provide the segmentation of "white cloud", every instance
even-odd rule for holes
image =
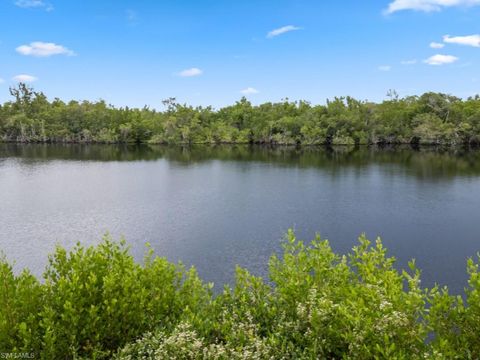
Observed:
[[[423,61],[426,63],[430,65],[441,65],[453,63],[459,60],[459,58],[451,55],[447,55],[437,54]]]
[[[40,0],[17,0],[15,3],[16,6],[26,8],[38,7],[42,7],[46,5]]]
[[[480,0],[394,0],[389,4],[387,9],[383,12],[386,14],[391,14],[398,11],[407,10],[411,10],[429,12],[438,11],[442,10],[442,8],[458,6],[471,6],[480,5]]]
[[[404,65],[412,65],[417,63],[417,60],[415,59],[411,59],[409,60],[405,60],[401,61],[401,64]]]
[[[450,43],[469,46],[476,47],[480,47],[480,36],[479,34],[475,34],[474,35],[462,36],[458,36],[452,37],[449,35],[445,35],[442,40],[446,43]]]
[[[0,78],[0,84],[5,82],[6,81],[2,78]]]
[[[178,75],[182,77],[192,77],[201,75],[203,72],[201,69],[197,68],[193,67],[195,68],[186,69],[180,72]]]
[[[244,89],[239,92],[245,95],[247,95],[258,94],[259,92],[258,90],[252,87],[248,87]]]
[[[13,77],[13,81],[14,80],[18,82],[33,82],[37,80],[38,80],[38,78],[34,76],[25,74],[21,74]]]
[[[444,47],[445,45],[441,43],[436,42],[432,42],[429,44],[430,48],[436,49],[440,49]]]
[[[389,65],[382,65],[378,67],[378,70],[381,71],[386,72],[390,71],[392,67]]]
[[[44,2],[45,1],[39,0],[17,0],[15,3],[16,6],[23,8],[43,8],[47,11],[49,11],[53,10],[53,8],[52,4]]]
[[[16,48],[16,51],[22,55],[40,57],[48,57],[54,55],[63,55],[72,56],[76,54],[64,46],[53,43],[37,42],[33,42],[28,45],[22,45]]]
[[[268,33],[266,37],[268,38],[272,38],[288,32],[299,30],[302,28],[291,25],[287,25],[289,26],[284,26],[280,28],[275,29],[269,32]]]

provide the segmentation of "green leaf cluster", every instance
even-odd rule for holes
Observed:
[[[480,281],[479,264],[471,258],[468,262],[469,285],[463,297],[450,295],[447,288],[424,289],[421,285],[421,274],[412,260],[408,270],[399,271],[379,238],[373,244],[363,234],[350,254],[339,256],[333,252],[328,242],[318,236],[308,244],[298,240],[292,230],[287,233],[282,256],[273,255],[270,260],[268,281],[253,275],[243,268],[237,268],[235,283],[216,295],[211,292],[211,285],[201,281],[193,268],[189,270],[154,256],[150,248],[142,264],[134,262],[124,241],[115,242],[107,235],[99,245],[85,248],[79,244],[69,252],[59,246],[51,256],[42,283],[26,271],[16,274],[4,258],[0,261],[0,352],[33,352],[38,358],[49,359],[101,358],[130,359],[476,359],[480,357]]]
[[[190,311],[198,312],[210,299],[210,289],[198,279],[195,270],[186,271],[183,266],[170,263],[165,258],[153,257],[152,251],[147,252],[143,266],[135,262],[124,242],[113,242],[107,234],[98,246],[85,248],[78,243],[70,252],[59,246],[51,256],[42,282],[38,281],[26,271],[14,276],[11,266],[3,259],[0,266],[0,351],[7,353],[22,352],[33,352],[43,359],[58,359],[83,357],[92,358],[105,358],[110,356],[114,350],[133,340],[143,333],[159,327],[167,328],[175,324]]]

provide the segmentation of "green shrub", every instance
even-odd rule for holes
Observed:
[[[293,232],[289,230],[282,257],[272,256],[270,261],[269,282],[252,275],[244,269],[237,268],[235,284],[214,297],[209,286],[199,279],[194,269],[188,270],[157,257],[149,250],[142,265],[134,261],[123,241],[116,243],[106,236],[101,244],[88,248],[78,245],[69,252],[59,246],[49,260],[42,284],[26,271],[16,275],[3,257],[0,261],[0,352],[31,352],[44,359],[102,358],[131,359],[423,359],[478,359],[480,355],[478,332],[480,325],[480,282],[479,265],[472,260],[468,260],[469,285],[464,302],[461,296],[451,296],[446,288],[421,289],[419,272],[411,261],[409,271],[399,271],[394,267],[395,259],[388,256],[379,239],[373,245],[362,235],[350,255],[340,256],[333,252],[328,242],[318,237],[307,245],[297,240]]]
[[[480,337],[479,333],[480,325],[480,282],[479,265],[469,258],[467,265],[467,271],[470,277],[468,282],[469,286],[466,290],[466,305],[461,296],[449,296],[447,288],[441,289],[436,288],[432,290],[431,302],[431,306],[428,318],[432,330],[435,335],[435,339],[432,343],[432,347],[439,353],[445,354],[447,358],[458,359],[480,359]]]
[[[480,325],[480,321],[472,314],[466,323],[458,323],[464,311],[459,300],[435,289],[428,291],[420,287],[420,272],[411,261],[409,272],[399,272],[393,267],[395,260],[387,255],[379,239],[373,246],[363,235],[350,255],[341,257],[333,253],[327,241],[317,238],[308,246],[296,239],[294,233],[289,231],[282,258],[272,257],[270,264],[270,283],[266,282],[238,267],[234,288],[226,287],[223,293],[216,297],[210,310],[203,313],[202,321],[187,322],[169,333],[163,330],[149,334],[121,350],[117,356],[121,359],[145,358],[150,359],[228,359],[232,358],[285,359],[406,359],[477,358],[474,350],[478,343],[474,329]],[[439,335],[439,339],[429,340],[431,330]],[[471,275],[476,273],[476,268],[471,261],[469,267]],[[459,338],[457,332],[459,328],[465,329],[465,336]],[[440,321],[437,317],[450,317],[451,321]],[[470,292],[469,299],[474,295]]]
[[[41,286],[35,277],[31,275],[28,271],[24,271],[17,276],[14,275],[12,268],[6,261],[5,256],[0,257],[0,352],[4,351],[17,352],[26,352],[40,347],[40,338],[36,336],[39,332],[39,327],[37,315],[41,308],[42,300],[42,291]]]
[[[209,290],[198,278],[194,270],[186,272],[183,267],[172,264],[163,258],[153,257],[151,250],[147,255],[143,266],[136,263],[123,242],[115,243],[107,235],[100,245],[86,248],[78,244],[70,253],[59,246],[50,258],[44,275],[45,281],[41,286],[26,272],[16,278],[4,260],[1,264],[1,284],[9,291],[2,291],[0,316],[2,329],[2,350],[8,353],[27,348],[46,359],[71,358],[82,356],[93,358],[108,357],[113,351],[138,337],[143,333],[159,327],[174,327],[184,314],[184,310],[197,311],[196,307],[209,300]]]

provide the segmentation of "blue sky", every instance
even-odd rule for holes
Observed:
[[[292,100],[304,99],[316,103],[324,103],[326,98],[348,95],[365,100],[378,101],[384,99],[388,89],[395,89],[401,96],[420,94],[426,91],[438,91],[466,97],[480,92],[480,0],[378,0],[365,2],[356,0],[333,1],[275,0],[214,1],[168,0],[157,1],[137,0],[94,1],[90,0],[0,0],[0,102],[9,99],[8,90],[18,79],[29,80],[34,88],[45,92],[49,98],[103,100],[118,106],[149,106],[162,109],[161,100],[171,96],[193,105],[212,105],[216,108],[234,103],[245,94],[252,102],[278,101],[287,97]]]

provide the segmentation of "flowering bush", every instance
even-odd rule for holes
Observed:
[[[289,230],[282,257],[273,256],[270,261],[270,282],[254,276],[238,267],[235,284],[216,296],[197,276],[193,269],[189,270],[156,257],[149,250],[143,265],[135,263],[124,243],[112,242],[108,235],[98,247],[83,248],[79,245],[69,252],[59,247],[51,257],[42,284],[26,271],[15,276],[5,259],[0,261],[0,352],[16,352],[33,353],[40,358],[187,359],[411,359],[475,359],[480,357],[480,342],[478,336],[480,325],[480,279],[477,262],[468,260],[469,284],[465,298],[451,296],[446,288],[424,289],[420,287],[420,272],[411,261],[409,271],[398,271],[379,239],[373,244],[362,235],[350,255],[339,256],[333,252],[328,242],[318,237],[307,245],[297,240],[293,232]]]

